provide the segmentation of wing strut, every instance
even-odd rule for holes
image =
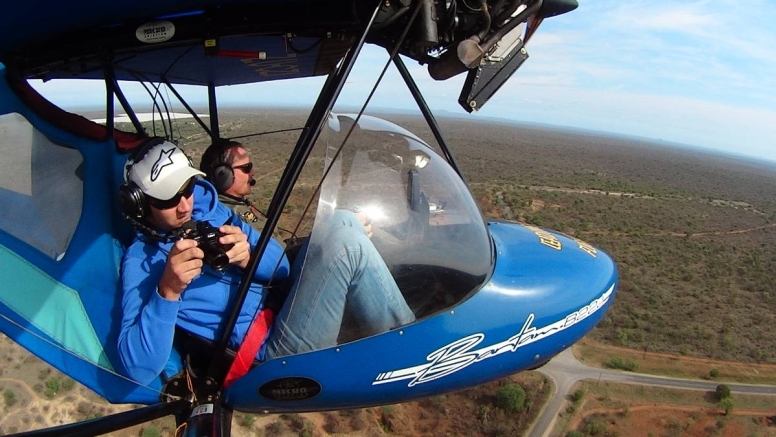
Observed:
[[[215,86],[212,82],[208,84],[208,98],[210,121],[211,130],[209,131],[211,138],[212,142],[216,142],[220,137],[220,131],[218,121],[218,113],[216,95]]]
[[[455,159],[443,137],[441,131],[437,122],[406,66],[399,56],[393,58],[395,65],[405,82],[427,122],[447,161],[459,176],[463,179],[463,175],[460,170]]]
[[[109,91],[108,93],[108,99],[112,99],[114,95],[120,102],[126,114],[130,119],[137,132],[141,134],[145,134],[145,130],[139,120],[119,86],[112,65],[105,69],[105,81]]]
[[[328,115],[341,91],[350,72],[365,42],[367,35],[373,24],[382,4],[381,1],[376,3],[375,7],[359,38],[336,69],[329,75],[313,108],[280,180],[267,212],[267,221],[249,261],[249,265],[244,271],[235,301],[230,304],[232,309],[225,323],[208,371],[208,377],[220,383],[225,378],[225,371],[219,364],[219,358],[224,356],[230,336],[248,291],[251,280],[265,251],[274,230],[277,225],[284,206],[288,200],[294,185],[320,133]],[[213,119],[211,113],[211,126]]]
[[[104,78],[106,90],[106,129],[108,138],[114,138],[115,124],[115,108],[114,95],[113,82],[108,80],[109,74],[112,74],[112,65],[106,65],[104,71]],[[110,68],[111,73],[108,72]]]
[[[183,98],[172,85],[169,81],[166,76],[162,76],[162,80],[169,90],[170,89],[179,101],[187,110],[198,123],[207,134],[212,138],[212,134],[210,129],[202,120],[191,107]]]

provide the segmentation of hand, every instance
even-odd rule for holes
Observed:
[[[370,239],[373,235],[371,221],[368,215],[363,212],[359,211],[354,213],[356,217],[357,217],[364,228],[366,234]]]
[[[202,259],[204,255],[203,251],[197,247],[197,242],[190,239],[182,239],[174,243],[167,259],[165,269],[158,285],[158,291],[160,295],[166,299],[175,301],[179,299],[180,294],[184,291],[194,278],[200,274],[203,263]]]
[[[226,234],[219,238],[219,242],[224,245],[234,245],[226,253],[230,260],[230,264],[234,264],[242,268],[246,268],[250,257],[250,245],[248,242],[247,235],[243,232],[241,228],[237,226],[224,225],[219,228],[220,233]]]

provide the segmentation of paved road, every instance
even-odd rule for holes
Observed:
[[[528,437],[545,437],[549,436],[555,421],[561,411],[565,408],[568,396],[572,387],[577,381],[586,380],[598,380],[686,389],[709,391],[715,390],[719,382],[671,378],[589,367],[577,360],[570,348],[552,359],[549,363],[538,370],[552,379],[555,383],[556,390],[528,433]],[[733,392],[755,394],[776,395],[776,386],[737,384],[727,384]]]

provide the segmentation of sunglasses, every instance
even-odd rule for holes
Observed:
[[[154,198],[149,196],[149,203],[153,206],[158,209],[164,210],[173,208],[178,206],[182,197],[189,198],[193,193],[195,185],[195,178],[191,178],[187,184],[175,195],[170,199],[166,200],[162,200]]]
[[[245,173],[246,174],[250,173],[253,167],[253,163],[252,162],[248,162],[248,163],[232,167],[234,169],[238,169]]]

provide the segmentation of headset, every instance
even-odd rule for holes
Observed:
[[[240,144],[226,139],[219,139],[211,145],[216,150],[207,151],[203,158],[199,169],[206,174],[206,179],[212,183],[218,193],[222,194],[231,187],[234,181],[234,171],[229,160],[230,149]]]
[[[125,216],[134,223],[144,219],[148,215],[150,211],[147,197],[135,183],[131,181],[129,177],[132,166],[137,162],[141,161],[144,157],[153,147],[168,140],[162,137],[151,137],[143,143],[131,154],[125,169],[125,183],[120,186],[119,193],[119,200],[123,208]]]

